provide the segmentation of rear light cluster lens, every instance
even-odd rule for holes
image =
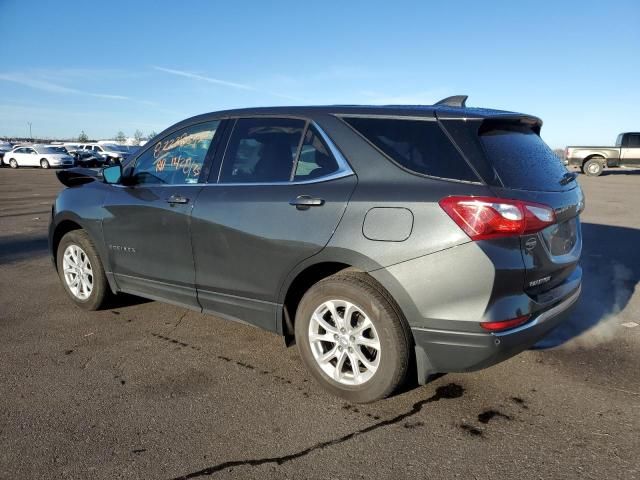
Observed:
[[[441,207],[472,240],[480,240],[510,236],[517,236],[537,232],[556,222],[555,214],[552,208],[544,205],[523,201],[489,197],[453,196],[442,199],[439,203]]]
[[[514,328],[525,323],[529,320],[530,316],[528,315],[523,316],[507,320],[501,321],[485,322],[481,322],[480,325],[482,328],[488,331],[493,332],[501,331],[509,329]]]

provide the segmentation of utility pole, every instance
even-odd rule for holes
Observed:
[[[29,136],[30,140],[33,140],[32,133],[32,122],[27,122],[27,123],[29,127]]]

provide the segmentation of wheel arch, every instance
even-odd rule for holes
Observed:
[[[283,290],[284,296],[277,321],[278,331],[283,335],[288,346],[293,345],[294,341],[294,332],[295,314],[300,301],[306,292],[315,284],[321,280],[342,271],[349,270],[363,271],[347,263],[336,261],[321,261],[307,266],[297,273]]]
[[[95,228],[102,228],[97,225],[93,228],[89,228],[81,219],[74,214],[67,212],[63,214],[63,216],[55,221],[50,228],[49,239],[50,250],[54,266],[57,270],[57,249],[62,238],[68,233],[75,230],[83,230],[89,237],[96,249],[106,275],[110,289],[113,293],[117,293],[119,290],[117,283],[109,267],[109,260],[106,248],[99,238],[99,234]]]
[[[605,162],[607,161],[607,159],[603,154],[599,153],[595,153],[589,155],[583,159],[582,163],[583,167],[585,165],[587,161],[594,159],[600,159]]]
[[[51,250],[54,264],[57,269],[57,253],[58,247],[62,238],[68,233],[75,230],[85,230],[79,223],[74,220],[70,219],[64,219],[57,224],[54,229],[52,234],[51,243]]]

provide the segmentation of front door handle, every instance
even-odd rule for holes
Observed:
[[[185,204],[189,203],[189,199],[180,195],[175,194],[166,199],[167,203],[172,204],[170,205],[179,204]]]
[[[312,197],[307,195],[299,195],[294,199],[289,202],[291,206],[296,206],[297,209],[301,210],[305,210],[313,206],[321,206],[325,203],[324,199]]]

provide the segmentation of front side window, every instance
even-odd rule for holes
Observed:
[[[137,160],[132,173],[136,184],[167,184],[172,185],[197,183],[210,145],[220,122],[214,121],[188,127],[165,137],[145,151]]]
[[[219,181],[223,183],[262,183],[285,182],[290,181],[294,163],[305,125],[304,120],[281,118],[252,118],[237,120],[227,146]]]
[[[304,140],[296,166],[294,181],[301,181],[310,180],[329,175],[336,172],[339,168],[338,164],[314,127],[309,127],[306,132]]]

